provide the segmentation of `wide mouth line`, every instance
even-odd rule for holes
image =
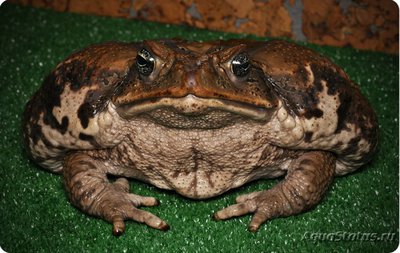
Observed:
[[[136,115],[161,108],[171,107],[177,110],[177,108],[190,104],[195,104],[200,105],[200,107],[217,109],[234,113],[260,120],[265,119],[270,108],[256,105],[241,101],[225,99],[226,98],[204,98],[192,94],[188,94],[180,97],[155,97],[145,98],[124,104],[118,105],[118,112],[124,116],[128,117]]]
[[[217,100],[223,102],[221,103],[234,104],[241,106],[250,107],[262,109],[269,109],[269,108],[262,106],[252,104],[247,102],[235,100],[232,100],[224,98],[211,98],[199,96],[190,93],[182,96],[175,96],[155,97],[143,98],[130,102],[120,104],[117,106],[128,107],[135,106],[139,106],[142,104],[149,104],[161,102],[163,100],[171,100],[177,101],[182,100],[186,98],[193,98],[197,100],[208,100],[206,101]]]

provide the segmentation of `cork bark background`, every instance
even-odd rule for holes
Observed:
[[[49,8],[62,12],[70,12],[137,19],[175,24],[184,24],[196,27],[229,32],[253,34],[258,36],[285,37],[300,41],[305,41],[318,44],[337,46],[349,46],[360,49],[373,50],[398,54],[399,46],[399,10],[397,4],[391,0],[253,0],[216,0],[212,1],[196,0],[113,0],[104,1],[83,0],[11,0],[10,2],[37,7]]]

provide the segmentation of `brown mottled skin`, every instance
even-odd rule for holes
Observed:
[[[66,189],[72,204],[86,213],[100,217],[113,224],[113,233],[119,235],[125,231],[124,220],[131,219],[161,230],[169,229],[166,222],[139,207],[158,205],[156,198],[139,196],[128,192],[129,186],[125,177],[136,178],[161,188],[174,190],[186,197],[197,199],[210,198],[259,178],[270,178],[285,175],[285,179],[271,189],[239,196],[236,204],[214,213],[214,219],[221,220],[250,213],[254,214],[249,229],[255,232],[262,223],[273,218],[297,214],[313,207],[319,202],[329,186],[334,175],[343,175],[353,171],[369,161],[377,146],[377,124],[375,114],[364,97],[343,70],[324,57],[306,48],[283,41],[260,42],[239,40],[206,42],[202,43],[177,40],[164,40],[139,43],[110,43],[94,45],[75,53],[59,64],[28,103],[24,115],[24,137],[27,151],[36,162],[45,168],[63,175]],[[122,177],[111,184],[107,178],[108,173]]]

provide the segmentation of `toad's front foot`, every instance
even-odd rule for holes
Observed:
[[[153,228],[165,231],[169,229],[168,224],[156,216],[149,212],[138,209],[137,207],[144,206],[155,206],[159,204],[155,198],[149,197],[145,197],[130,193],[128,193],[129,187],[128,181],[125,178],[121,178],[111,184],[106,185],[99,195],[97,199],[90,207],[92,213],[108,221],[113,224],[113,234],[117,236],[121,235],[125,230],[125,220],[134,220],[141,223],[144,223]]]
[[[309,152],[304,154],[294,161],[284,181],[281,182],[271,189],[252,193],[239,196],[236,200],[237,203],[215,213],[213,217],[216,220],[223,220],[251,213],[255,213],[249,226],[250,231],[257,231],[261,224],[273,218],[294,215],[313,207],[318,203],[327,189],[333,177],[335,166],[335,159],[333,155],[327,152]]]
[[[152,197],[145,197],[129,193],[129,183],[125,178],[121,178],[112,183],[109,182],[106,175],[102,169],[104,165],[85,154],[74,154],[67,157],[65,161],[65,166],[63,171],[66,188],[71,202],[80,209],[87,213],[104,219],[113,224],[113,234],[117,236],[121,235],[125,230],[125,220],[134,220],[141,223],[144,223],[153,228],[165,231],[169,229],[168,224],[156,216],[146,211],[137,208],[141,206],[153,206],[158,205],[158,201]]]
[[[236,200],[237,204],[232,205],[217,212],[213,216],[213,220],[223,220],[248,214],[254,214],[248,229],[253,232],[257,231],[261,224],[270,219],[281,216],[286,216],[292,214],[291,211],[289,214],[290,207],[283,207],[287,204],[281,200],[285,199],[282,193],[278,189],[280,185],[276,185],[273,189],[262,191],[252,193],[239,196]]]

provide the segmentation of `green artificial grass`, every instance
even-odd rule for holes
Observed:
[[[391,252],[398,246],[398,196],[399,114],[398,101],[399,87],[398,56],[350,49],[307,45],[327,56],[344,68],[354,81],[359,84],[363,93],[370,101],[379,116],[380,130],[380,149],[371,163],[352,175],[336,178],[324,200],[312,211],[292,217],[275,219],[263,225],[257,233],[247,232],[247,226],[251,217],[246,216],[217,223],[209,218],[215,211],[234,203],[235,197],[241,194],[272,187],[279,180],[259,180],[210,200],[195,201],[184,198],[173,192],[165,191],[131,179],[131,190],[138,194],[157,197],[162,203],[159,207],[145,208],[167,221],[172,227],[168,232],[161,232],[132,221],[127,222],[126,234],[118,238],[111,235],[111,225],[99,219],[87,216],[70,205],[63,190],[61,177],[43,170],[29,160],[22,149],[20,124],[22,111],[27,100],[37,90],[46,74],[50,72],[56,64],[72,52],[93,43],[113,40],[122,41],[179,37],[194,40],[241,38],[245,36],[189,28],[184,26],[176,26],[104,17],[95,17],[48,11],[5,4],[1,7],[0,24],[0,97],[0,190],[0,247],[7,252],[317,252]],[[393,238],[379,237],[384,233],[396,233]],[[345,233],[358,233],[351,235]]]

